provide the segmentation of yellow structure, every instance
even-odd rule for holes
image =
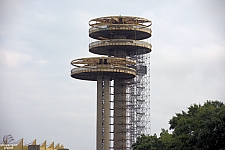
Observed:
[[[112,149],[119,150],[124,150],[131,149],[131,145],[134,143],[134,139],[143,132],[146,127],[146,125],[142,123],[149,119],[145,115],[148,108],[146,104],[148,100],[144,93],[149,93],[148,86],[144,86],[143,82],[149,82],[145,79],[149,76],[149,63],[148,54],[152,51],[152,47],[150,43],[142,40],[150,38],[152,32],[150,27],[152,23],[150,20],[144,18],[129,16],[110,16],[106,17],[102,17],[93,19],[89,21],[89,37],[95,40],[89,44],[89,52],[100,55],[104,55],[104,56],[76,59],[71,61],[71,65],[73,65],[70,76],[76,79],[93,81],[97,81],[97,118],[96,127],[97,125],[96,134],[96,150],[108,150]],[[141,89],[146,89],[145,92]]]
[[[41,144],[40,145],[36,143],[36,138],[31,144],[27,145],[24,145],[24,142],[23,137],[19,142],[20,143],[16,144],[11,143],[13,144],[6,143],[0,144],[0,150],[70,150],[63,147],[65,146],[59,144],[59,143],[55,146],[53,141],[49,146],[46,145],[47,141],[45,141]]]

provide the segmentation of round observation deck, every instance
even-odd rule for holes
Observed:
[[[89,21],[89,24],[91,28],[89,30],[89,37],[100,40],[109,39],[116,39],[121,38],[137,40],[142,40],[151,37],[152,32],[150,27],[153,23],[149,20],[144,18],[128,16],[110,16],[108,17],[104,17],[93,19]]]
[[[125,39],[114,39],[110,40],[102,40],[93,42],[89,44],[89,50],[91,53],[103,55],[115,56],[118,52],[118,51],[122,51],[126,53],[124,54],[128,56],[135,55],[140,55],[145,54],[151,52],[151,48],[152,48],[151,44],[147,42],[135,40]]]
[[[97,81],[97,76],[110,76],[110,80],[118,78],[123,79],[131,79],[135,77],[136,75],[136,70],[133,68],[128,66],[133,66],[136,64],[135,61],[125,58],[105,57],[93,57],[91,58],[84,58],[76,59],[71,62],[72,65],[76,67],[71,70],[71,77],[78,79],[84,80]]]

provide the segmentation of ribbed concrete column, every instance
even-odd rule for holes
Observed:
[[[109,117],[110,113],[109,106],[110,97],[109,90],[109,84],[110,80],[109,76],[98,76],[97,79],[97,136],[96,140],[97,140],[96,150],[109,150]]]
[[[109,83],[110,79],[109,76],[104,76],[104,139],[103,137],[104,141],[104,150],[109,150],[109,142],[110,144],[109,137],[110,133],[109,135],[110,126],[109,124],[110,122],[110,101],[109,103],[110,99],[110,92]]]
[[[116,79],[114,81],[114,149],[119,150],[126,150],[126,89],[125,82],[124,80]]]
[[[97,140],[96,142],[97,146],[96,144],[96,150],[102,150],[102,124],[103,123],[102,118],[102,92],[103,92],[102,85],[102,78],[103,77],[99,76],[97,78],[97,130],[96,137],[97,135],[96,140]]]

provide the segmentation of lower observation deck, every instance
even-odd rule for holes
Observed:
[[[98,66],[91,68],[93,67],[85,67],[75,68],[71,70],[71,77],[78,79],[84,80],[97,81],[97,76],[109,76],[111,77],[110,81],[111,80],[115,78],[126,79],[131,79],[135,77],[136,76],[136,72],[135,69],[129,68],[127,67],[117,66],[101,65],[102,66]]]
[[[131,60],[125,58],[107,57],[93,57],[91,58],[83,58],[75,60],[72,61],[71,64],[76,67],[71,70],[71,77],[78,79],[84,80],[97,81],[97,76],[110,76],[110,80],[118,78],[121,79],[131,79],[135,77],[136,75],[136,70],[128,66],[129,65],[135,65],[135,62]],[[82,65],[82,66],[79,65],[83,64]]]
[[[108,55],[113,56],[117,53],[114,51],[125,51],[126,53],[126,55],[137,55],[146,54],[150,52],[152,47],[150,43],[142,41],[126,39],[113,39],[111,40],[103,40],[90,43],[89,47],[89,51],[93,53],[103,55]]]

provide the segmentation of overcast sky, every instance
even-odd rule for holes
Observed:
[[[137,0],[124,1],[114,0],[37,0],[0,0],[0,139],[7,134],[12,134],[15,140],[24,138],[26,144],[36,138],[39,144],[46,140],[49,145],[53,141],[61,143],[72,150],[95,150],[96,106],[96,82],[76,80],[70,77],[70,61],[77,58],[95,56],[88,52],[89,39],[88,34],[88,21],[94,18],[105,16],[120,15],[143,17],[152,20],[153,37],[149,40],[154,48],[151,54],[151,134],[159,134],[162,128],[168,129],[168,122],[174,114],[186,109],[193,103],[202,104],[207,100],[219,100],[225,103],[225,0],[190,0],[186,1],[174,0],[169,1]]]

